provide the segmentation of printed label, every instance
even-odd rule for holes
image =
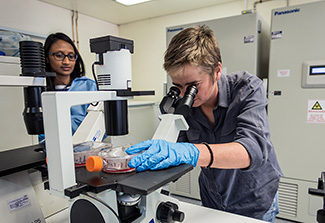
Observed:
[[[248,36],[244,36],[244,41],[245,45],[247,43],[253,43],[254,41],[254,35],[250,35]]]
[[[27,195],[24,195],[24,196],[8,201],[8,205],[10,212],[16,211],[26,207],[30,205],[30,203],[29,199]]]
[[[308,101],[307,118],[307,123],[321,123],[325,124],[325,111],[322,109],[325,108],[325,100],[310,100]]]
[[[97,141],[95,140],[99,139],[100,134],[101,136],[102,131],[99,129],[98,129],[92,139],[92,141]]]

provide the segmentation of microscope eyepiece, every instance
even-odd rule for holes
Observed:
[[[165,97],[162,100],[159,106],[162,114],[173,113],[174,113],[175,109],[175,104],[179,99],[180,91],[177,87],[173,86],[174,87],[171,87],[169,91]]]
[[[188,115],[192,107],[194,102],[194,98],[195,98],[198,91],[196,86],[194,85],[190,85],[192,86],[188,86],[184,95],[177,103],[174,114],[182,114],[185,118]]]
[[[172,97],[178,97],[180,95],[180,91],[179,88],[178,88],[174,86],[172,86],[169,91],[167,95],[170,95]]]
[[[184,95],[181,99],[180,94],[180,90],[176,87],[175,86],[171,87],[169,91],[165,97],[163,99],[160,104],[160,109],[162,114],[171,113],[184,115],[182,116],[187,117],[192,106],[194,102],[194,99],[198,91],[196,86],[194,85],[190,85],[192,86],[188,86]]]

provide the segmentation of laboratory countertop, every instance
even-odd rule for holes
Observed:
[[[180,202],[179,210],[185,212],[185,218],[183,222],[184,223],[212,222],[229,223],[265,223],[264,221],[259,220],[238,215],[229,213],[208,208],[184,202]],[[65,208],[65,210],[51,217],[46,219],[46,223],[55,223],[59,222],[64,223],[69,223],[68,216],[69,210]]]
[[[229,213],[227,212],[216,210],[209,208],[188,203],[182,202],[180,202],[180,210],[185,212],[185,216],[184,223],[188,223],[209,222],[232,223],[263,223],[264,221],[259,220],[238,215]]]

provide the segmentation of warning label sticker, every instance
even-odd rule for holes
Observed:
[[[321,123],[325,124],[325,100],[310,100],[308,101],[307,118],[307,123]]]

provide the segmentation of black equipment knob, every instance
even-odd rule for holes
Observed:
[[[325,210],[323,209],[321,209],[317,211],[317,222],[320,223],[324,223],[325,221]]]
[[[170,202],[166,201],[168,202],[161,202],[158,207],[157,209],[156,216],[158,220],[162,223],[171,223],[175,221],[179,222],[183,222],[185,215],[184,213],[178,210],[178,205],[174,203]]]

